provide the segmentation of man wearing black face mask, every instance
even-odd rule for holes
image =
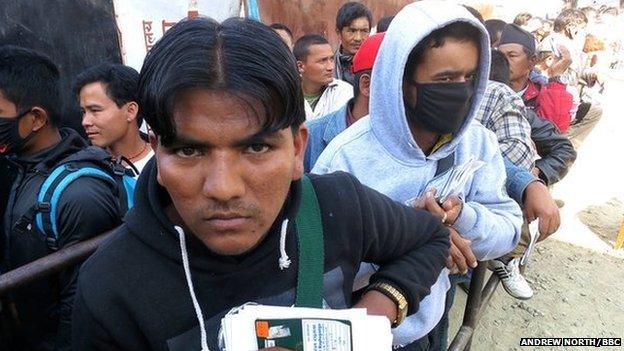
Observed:
[[[382,43],[372,74],[369,115],[361,120],[332,141],[318,159],[312,173],[327,173],[340,170],[353,174],[364,184],[387,195],[401,203],[416,203],[440,218],[451,230],[451,253],[447,260],[447,268],[464,273],[479,260],[489,260],[511,251],[519,239],[522,220],[520,208],[505,192],[505,169],[495,135],[473,120],[488,81],[490,54],[487,30],[465,8],[442,2],[423,0],[406,6],[394,19]],[[454,296],[449,279],[449,270],[444,270],[427,298],[422,301],[420,311],[406,319],[404,323],[393,331],[395,345],[408,345],[405,350],[445,350],[448,321],[445,316]],[[484,163],[461,188],[458,195],[440,203],[427,184],[437,175],[444,177],[444,171],[468,162],[472,157]],[[355,288],[366,286],[366,278],[374,271],[366,266],[360,272]]]
[[[57,234],[54,249],[49,244],[49,237],[40,232],[34,220],[22,225],[33,205],[41,202],[38,198],[40,189],[57,165],[87,147],[86,143],[75,131],[57,128],[60,122],[59,99],[59,71],[47,57],[31,50],[12,46],[0,46],[0,158],[3,172],[9,167],[13,181],[4,213],[2,233],[3,262],[1,271],[11,270],[49,254],[55,249],[70,245],[113,228],[121,222],[118,201],[111,186],[103,180],[89,177],[82,177],[72,182],[59,195],[56,207],[49,209],[55,211],[55,216],[50,216]],[[25,350],[61,350],[69,348],[70,321],[76,278],[79,266],[73,266],[62,271],[58,274],[33,283],[15,291],[10,297],[16,311],[16,332],[10,345],[0,345],[0,349]]]

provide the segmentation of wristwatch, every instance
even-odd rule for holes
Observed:
[[[375,290],[383,294],[392,300],[396,304],[397,308],[397,316],[395,320],[392,324],[392,328],[394,328],[401,324],[405,319],[407,315],[408,308],[408,304],[407,300],[403,294],[397,289],[391,285],[387,283],[379,282],[381,283],[375,283],[369,286],[368,290]]]

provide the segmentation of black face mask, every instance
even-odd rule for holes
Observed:
[[[417,102],[415,107],[409,106],[405,103],[406,116],[409,122],[415,122],[430,131],[440,134],[454,134],[461,128],[469,109],[474,90],[473,82],[453,83],[421,84],[410,81],[408,83],[417,88]]]
[[[14,118],[0,117],[0,154],[16,153],[20,151],[23,147],[34,135],[32,131],[26,138],[22,138],[19,133],[19,120],[31,111],[27,110]]]

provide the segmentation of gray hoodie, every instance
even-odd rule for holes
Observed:
[[[505,169],[495,135],[473,119],[488,81],[490,60],[489,39],[485,28],[465,8],[445,2],[424,0],[407,6],[396,15],[385,37],[375,63],[372,75],[370,105],[370,116],[362,119],[335,138],[320,156],[313,169],[313,173],[328,173],[340,170],[349,172],[354,175],[364,184],[377,190],[402,203],[419,195],[435,174],[438,161],[454,152],[456,165],[463,164],[472,157],[486,162],[465,185],[461,195],[464,200],[463,209],[454,226],[462,236],[470,240],[473,251],[480,261],[497,258],[511,251],[519,241],[522,216],[519,206],[505,192]],[[403,74],[409,54],[418,43],[434,30],[459,21],[470,23],[479,29],[482,35],[478,74],[473,101],[467,118],[453,140],[426,156],[416,143],[411,133],[406,119],[402,90]],[[409,317],[402,325],[394,330],[395,345],[406,345],[425,335],[437,325],[444,311],[445,296],[450,284],[448,277],[449,271],[445,269],[431,289],[431,293],[423,299],[418,313]],[[362,267],[371,274],[370,267]]]

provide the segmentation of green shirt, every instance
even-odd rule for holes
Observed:
[[[304,98],[308,103],[311,107],[313,111],[314,110],[324,91],[324,89],[318,93],[309,95],[304,93]]]

